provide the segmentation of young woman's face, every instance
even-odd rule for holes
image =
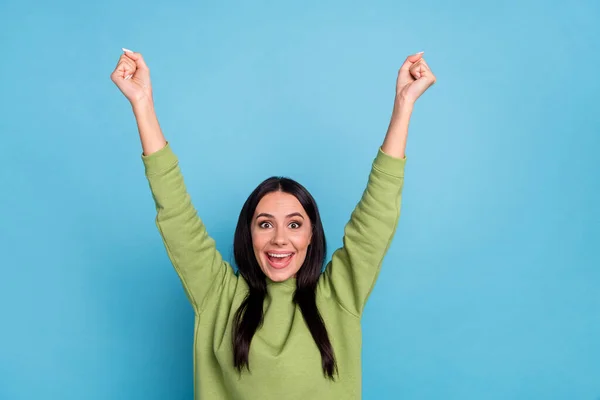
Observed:
[[[296,197],[290,194],[278,191],[269,193],[262,198],[256,208],[251,224],[251,230],[254,252],[263,273],[273,281],[280,282],[295,276],[305,260],[308,246],[312,237],[312,228],[310,220],[302,206]]]

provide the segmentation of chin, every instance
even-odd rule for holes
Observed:
[[[292,277],[291,275],[279,273],[275,272],[277,273],[271,273],[269,274],[269,278],[274,282],[283,282],[287,280]]]

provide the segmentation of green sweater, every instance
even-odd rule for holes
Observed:
[[[339,372],[334,383],[325,377],[322,370],[320,353],[306,325],[301,312],[291,301],[295,287],[294,279],[278,283],[268,280],[268,293],[265,300],[264,322],[252,339],[249,355],[250,373],[245,369],[241,375],[233,367],[232,332],[232,317],[248,292],[248,285],[221,256],[192,204],[175,154],[168,143],[163,149],[142,158],[157,210],[156,223],[171,261],[195,312],[194,357],[194,387],[195,399],[210,400],[243,399],[278,400],[361,399],[361,317],[365,303],[377,279],[384,256],[391,242],[399,219],[405,160],[389,156],[379,149],[373,162],[366,189],[344,230],[343,246],[335,251],[319,280],[316,293],[317,305],[324,321],[334,350]]]

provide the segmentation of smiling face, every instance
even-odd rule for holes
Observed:
[[[295,196],[281,191],[267,193],[258,203],[251,222],[251,231],[254,253],[261,269],[265,275],[273,281],[280,282],[295,276],[306,258],[307,250],[312,238],[312,227],[311,222],[303,207]]]

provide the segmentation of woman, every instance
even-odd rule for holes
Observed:
[[[326,242],[316,202],[303,186],[290,179],[273,177],[264,181],[253,191],[242,208],[234,237],[234,257],[239,270],[237,274],[220,255],[191,202],[175,155],[162,133],[154,110],[149,70],[141,54],[124,49],[111,78],[130,102],[136,119],[143,151],[141,156],[157,210],[156,223],[169,256],[195,312],[194,361],[195,399],[358,399],[361,395],[361,317],[365,303],[378,275],[381,263],[394,234],[399,217],[409,121],[415,102],[436,80],[420,53],[407,57],[398,74],[394,107],[387,134],[374,159],[367,186],[344,231],[343,246],[335,252],[323,272],[326,250]]]

